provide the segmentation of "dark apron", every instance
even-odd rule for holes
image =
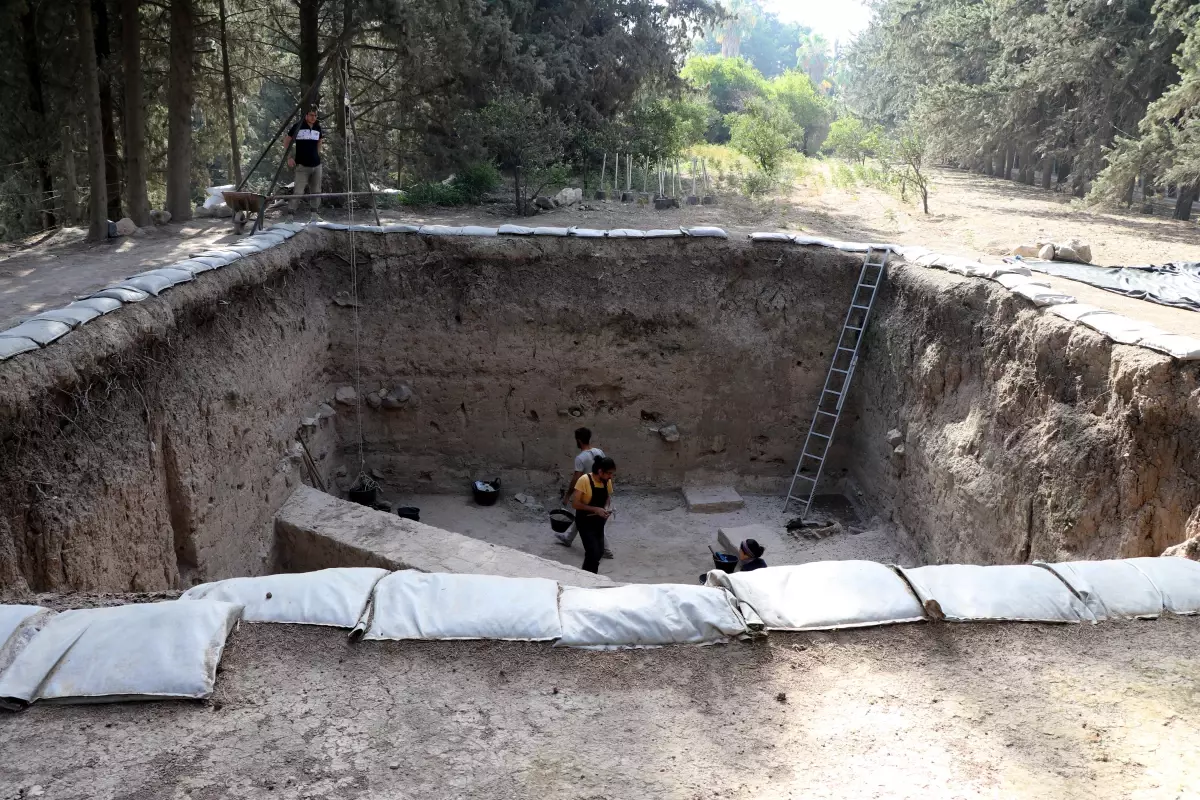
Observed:
[[[606,519],[590,512],[580,510],[578,517],[579,528],[602,532]],[[590,473],[588,479],[591,486],[592,496],[589,505],[594,507],[603,508],[608,504],[609,494],[606,482],[599,486],[596,485]]]

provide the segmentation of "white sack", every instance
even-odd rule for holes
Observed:
[[[1169,355],[1178,360],[1200,360],[1200,340],[1188,336],[1166,333],[1160,333],[1147,336],[1141,340],[1140,345]]]
[[[1074,296],[1058,292],[1032,283],[1026,282],[1011,289],[1010,291],[1029,300],[1038,306],[1048,306],[1075,303],[1076,299]]]
[[[792,236],[786,233],[778,232],[756,232],[749,234],[750,240],[757,242],[763,242],[767,241],[774,242],[793,242]]]
[[[40,347],[35,341],[22,337],[0,337],[0,361],[2,361],[22,353],[36,350]]]
[[[1165,610],[1182,615],[1200,614],[1200,563],[1187,559],[1175,557],[1143,557],[1137,558],[1125,559],[1149,579],[1161,593]]]
[[[383,229],[382,226],[365,224],[355,224],[348,226],[347,230],[355,232],[383,233]]]
[[[34,320],[46,320],[64,323],[73,329],[99,316],[100,312],[86,307],[70,307],[46,310],[33,317]]]
[[[1053,305],[1047,307],[1047,311],[1069,321],[1078,321],[1083,317],[1091,314],[1102,313],[1110,313],[1103,309],[1090,304],[1080,303],[1069,303],[1071,304]]]
[[[54,616],[55,612],[40,606],[32,605],[0,605],[0,675],[2,675],[46,623]]]
[[[669,238],[685,236],[686,234],[681,227],[672,229],[656,229],[645,231],[645,238]]]
[[[910,569],[901,567],[901,572],[910,583],[924,605],[935,600],[946,620],[953,621],[1022,621],[1076,623],[1094,620],[1087,608],[1053,572],[1034,565],[1010,565],[988,566],[964,565],[936,565]]]
[[[312,572],[237,578],[202,584],[191,588],[182,595],[181,600],[215,600],[244,606],[242,617],[245,621],[302,624],[354,628],[367,606],[374,585],[387,574],[387,570],[375,568],[331,568]]]
[[[574,237],[583,238],[604,238],[606,235],[606,231],[598,229],[581,228],[573,226],[569,228],[569,234]]]
[[[101,314],[107,314],[121,307],[122,304],[120,300],[109,298],[92,297],[72,302],[67,308],[79,306],[91,308],[97,311]]]
[[[533,229],[532,234],[538,236],[564,237],[569,235],[569,229],[565,227],[556,227],[540,226]]]
[[[50,320],[41,320],[29,319],[16,326],[0,332],[0,339],[26,339],[31,340],[42,346],[47,345],[60,338],[71,330],[71,326],[61,322]]]
[[[1113,618],[1157,618],[1163,610],[1162,594],[1148,578],[1131,564],[1122,560],[1106,560],[1053,563],[1034,562],[1055,573],[1083,600],[1089,611],[1097,621]]]
[[[498,233],[502,235],[532,235],[534,229],[529,227],[511,224],[503,224],[498,229]]]
[[[1032,272],[1028,267],[1012,264],[988,264],[978,263],[967,273],[971,276],[992,279],[1001,274],[1031,276]]]
[[[216,601],[168,602],[65,611],[55,616],[24,650],[0,679],[0,701],[16,707],[39,700],[100,702],[171,697],[180,698],[206,698],[212,693],[217,667],[229,632],[236,626],[242,607]]]
[[[610,229],[607,233],[608,238],[645,238],[645,232],[640,230],[632,229]]]
[[[236,187],[233,183],[228,185],[217,186],[205,188],[207,196],[203,204],[203,208],[211,209],[224,204],[223,192],[228,191],[234,191]]]
[[[383,233],[417,233],[419,230],[419,226],[408,224],[387,224],[383,226]]]
[[[730,637],[747,633],[746,622],[736,610],[735,599],[724,589],[702,586],[667,584],[633,584],[603,589],[564,587],[558,602],[563,635],[558,643],[565,646],[606,649],[658,646],[673,644],[708,644],[726,641]]]
[[[1100,312],[1082,317],[1079,321],[1084,325],[1101,333],[1113,341],[1123,344],[1136,344],[1148,336],[1157,336],[1166,332],[1146,323],[1131,319],[1115,313]]]
[[[693,237],[705,237],[727,239],[728,235],[724,229],[718,227],[704,226],[698,226],[684,229],[686,234]]]
[[[1006,273],[999,273],[992,279],[1011,290],[1021,285],[1028,284],[1049,288],[1050,284],[1049,281],[1041,278],[1036,279],[1026,275]]]
[[[737,599],[753,608],[768,630],[820,630],[923,621],[925,617],[920,603],[903,579],[887,566],[873,561],[849,560],[817,562],[727,574],[717,571],[709,572],[709,583],[726,586]]]
[[[836,248],[839,244],[837,241],[803,234],[796,234],[790,236],[791,241],[795,244],[799,245],[828,247],[829,248]]]
[[[405,570],[390,573],[376,585],[369,617],[360,624],[364,639],[489,639],[531,641],[556,640],[561,634],[558,610],[558,582],[541,578],[515,578],[487,575],[432,573]]]
[[[349,226],[343,223],[334,223],[326,221],[320,221],[313,224],[317,227],[332,230],[347,230]]]
[[[465,236],[494,237],[498,236],[499,232],[497,228],[469,225],[462,227],[460,233]]]

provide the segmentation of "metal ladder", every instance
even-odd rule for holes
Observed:
[[[864,332],[866,327],[891,254],[890,248],[869,247],[863,263],[831,364],[785,502],[784,513],[794,500],[803,501],[802,519],[809,513],[857,363]],[[797,494],[797,483],[801,488]]]

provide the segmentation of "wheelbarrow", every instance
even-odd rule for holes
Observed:
[[[267,196],[251,192],[235,191],[226,191],[221,193],[225,203],[233,212],[233,222],[235,233],[239,235],[243,234],[247,223],[253,218],[255,222],[253,228],[259,226],[267,205]]]

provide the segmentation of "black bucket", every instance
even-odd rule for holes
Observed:
[[[473,495],[475,500],[479,505],[488,506],[494,505],[499,498],[500,482],[499,478],[488,481],[477,481],[473,482],[472,487]]]
[[[728,574],[734,572],[738,562],[738,557],[724,553],[713,552],[712,556],[713,560],[714,568]]]
[[[348,499],[353,502],[373,508],[376,506],[378,498],[378,485],[373,479],[366,475],[360,475],[348,491]]]
[[[401,506],[396,508],[395,512],[399,517],[420,522],[420,511],[418,507]]]
[[[564,533],[568,530],[575,519],[574,515],[563,509],[558,509],[550,512],[550,522],[552,529],[555,533]]]

